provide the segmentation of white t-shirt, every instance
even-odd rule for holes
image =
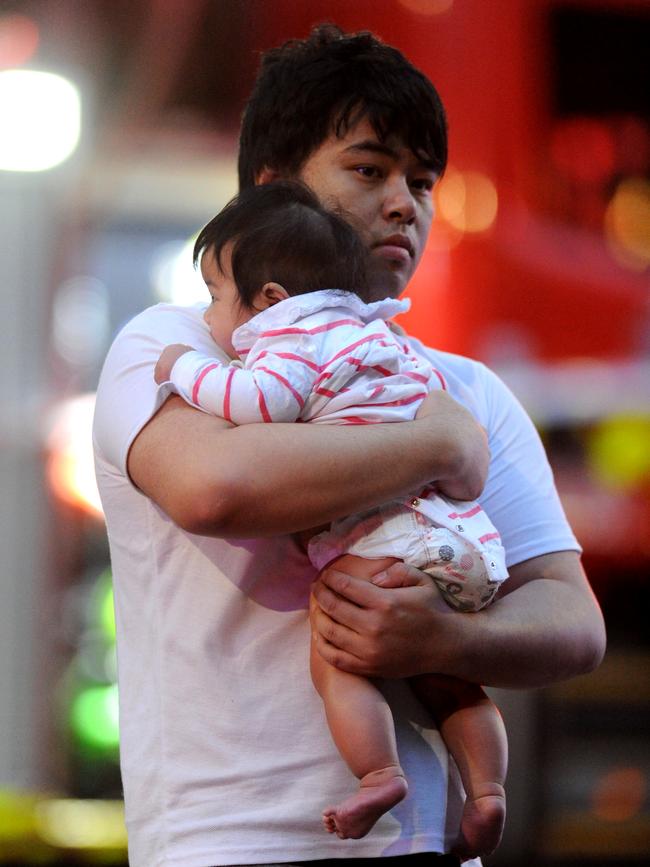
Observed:
[[[314,570],[290,537],[239,540],[198,537],[180,529],[127,479],[126,458],[132,441],[168,396],[168,386],[155,386],[152,369],[164,345],[184,342],[207,354],[224,357],[212,341],[202,316],[205,305],[183,308],[160,304],[139,314],[117,337],[107,357],[98,388],[94,433],[97,475],[107,522],[115,588],[120,696],[121,758],[131,867],[207,867],[211,865],[398,855],[421,851],[443,851],[457,834],[461,804],[458,778],[434,725],[403,682],[389,681],[384,688],[394,711],[400,757],[410,784],[410,793],[361,840],[341,840],[322,831],[321,809],[351,793],[357,783],[332,744],[319,698],[309,678],[309,629],[306,606]],[[554,550],[579,550],[558,501],[547,461],[533,426],[513,396],[493,373],[475,361],[423,348],[412,341],[444,376],[451,395],[468,407],[488,430],[492,457],[491,470],[481,503],[501,533],[510,565]]]

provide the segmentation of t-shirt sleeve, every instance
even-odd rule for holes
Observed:
[[[506,550],[506,563],[510,566],[542,554],[565,550],[582,551],[568,523],[556,489],[552,472],[540,437],[529,417],[519,402],[499,377],[483,365],[479,365],[479,376],[475,385],[481,384],[485,418],[481,420],[488,430],[491,455],[490,471],[485,489],[480,499],[481,503],[500,533]]]
[[[171,392],[169,384],[157,385],[153,376],[155,364],[163,348],[170,343],[185,343],[217,355],[220,349],[211,341],[198,308],[185,308],[168,305],[155,305],[137,316],[119,333],[109,351],[98,383],[93,430],[93,443],[97,457],[125,475],[128,452],[137,435],[163,404]]]

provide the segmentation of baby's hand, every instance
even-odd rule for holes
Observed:
[[[437,454],[438,460],[447,459],[447,471],[433,479],[438,490],[442,495],[459,500],[475,500],[483,490],[488,475],[490,456],[486,432],[470,412],[443,390],[434,390],[429,393],[416,413],[416,419],[432,425],[432,429],[436,432]]]
[[[172,368],[177,360],[181,355],[193,350],[193,347],[181,344],[172,344],[165,347],[160,356],[156,364],[154,372],[154,380],[159,384],[169,380]]]

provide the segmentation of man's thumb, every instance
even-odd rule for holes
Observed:
[[[420,585],[426,580],[424,575],[418,570],[401,562],[394,564],[387,569],[378,573],[371,578],[371,582],[376,586],[387,588],[400,588]]]

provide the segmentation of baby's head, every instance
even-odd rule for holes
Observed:
[[[213,301],[204,315],[215,340],[228,354],[235,355],[229,340],[233,330],[259,312],[288,297],[329,288],[353,292],[363,297],[367,291],[366,251],[360,236],[343,218],[325,209],[309,189],[298,182],[283,181],[253,187],[242,192],[201,230],[194,248],[194,264],[199,264]]]

